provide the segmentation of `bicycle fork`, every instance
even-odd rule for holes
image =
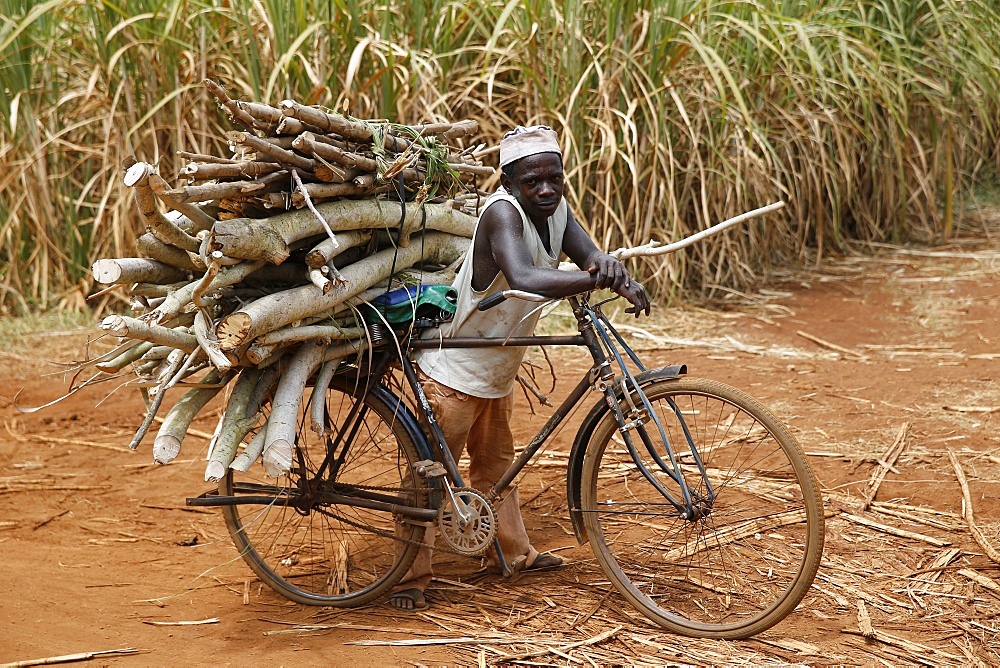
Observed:
[[[641,371],[646,371],[638,358],[600,310],[598,304],[594,308],[579,306],[588,321],[586,327],[580,330],[597,363],[594,370],[594,388],[602,393],[619,426],[619,431],[629,454],[638,471],[666,501],[676,508],[681,518],[690,521],[701,519],[710,513],[715,495],[692,435],[679,408],[672,399],[667,398],[667,403],[680,425],[705,489],[705,495],[696,495],[687,482],[659,416],[626,364],[614,342],[622,347]],[[677,485],[682,499],[678,500],[664,486],[642,458],[630,432],[637,433],[649,457],[659,470]],[[664,461],[645,426],[649,421],[654,424],[669,461]],[[620,372],[618,383],[605,350],[613,357]],[[622,409],[623,403],[629,407],[627,415]],[[639,400],[634,402],[633,395]]]

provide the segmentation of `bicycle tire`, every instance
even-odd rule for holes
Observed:
[[[677,453],[685,479],[695,494],[706,495],[706,488],[669,399],[679,408],[700,456],[715,497],[701,519],[687,520],[642,476],[623,442],[615,416],[611,412],[595,427],[583,462],[581,505],[584,524],[596,558],[619,592],[646,617],[672,632],[693,637],[731,639],[748,638],[780,622],[797,606],[808,590],[819,566],[824,542],[824,512],[818,484],[797,441],[769,410],[744,392],[713,380],[687,379],[656,381],[643,389],[662,422],[667,439]],[[681,487],[662,474],[634,429],[631,434],[641,461],[677,500]],[[658,429],[650,420],[642,426],[661,456],[666,459]]]
[[[316,488],[316,471],[334,443],[330,437],[320,438],[306,426],[305,408],[301,408],[294,462],[289,473],[279,479],[268,478],[258,463],[246,474],[230,469],[220,481],[221,496],[243,493],[271,495],[273,503],[223,506],[227,528],[243,559],[264,583],[288,599],[302,604],[341,607],[361,606],[386,593],[403,577],[415,557],[426,528],[418,524],[397,522],[391,513],[351,505],[326,503],[321,497],[310,501],[306,509],[294,507],[310,482]],[[335,474],[324,476],[317,489],[329,489],[332,483],[387,488],[417,507],[427,507],[427,495],[412,467],[419,460],[415,420],[397,397],[381,386],[371,392],[337,377],[326,395],[328,427],[336,434],[350,416],[351,408],[360,402],[354,425],[358,427]]]

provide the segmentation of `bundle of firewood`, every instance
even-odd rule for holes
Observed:
[[[277,476],[289,470],[305,386],[324,392],[339,363],[359,354],[370,343],[370,336],[356,306],[407,283],[448,284],[469,247],[480,197],[475,177],[494,172],[474,158],[474,148],[459,145],[478,130],[475,121],[415,126],[356,120],[286,99],[278,107],[230,99],[217,83],[205,83],[240,130],[229,133],[231,157],[184,153],[183,185],[174,188],[148,164],[129,159],[124,172],[148,231],[137,240],[136,257],[96,260],[92,269],[98,283],[128,286],[134,314],[106,316],[101,329],[121,339],[121,345],[95,362],[102,372],[136,371],[147,402],[147,414],[130,445],[138,447],[173,387],[189,388],[167,411],[153,445],[154,460],[164,464],[175,458],[195,414],[225,388],[228,399],[211,447],[205,480],[219,480],[230,466],[244,471],[260,457],[269,475]],[[313,428],[323,431],[323,416],[313,411]],[[271,405],[264,425],[262,406]]]

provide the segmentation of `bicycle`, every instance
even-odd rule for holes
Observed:
[[[303,424],[290,473],[278,482],[230,470],[215,489],[187,502],[192,505],[221,506],[231,536],[248,565],[268,585],[287,598],[303,604],[343,607],[362,605],[388,593],[410,567],[428,526],[437,526],[439,548],[472,557],[496,548],[494,504],[590,389],[602,395],[582,420],[570,450],[566,482],[571,524],[579,543],[590,542],[595,558],[618,591],[643,615],[672,632],[695,637],[735,639],[750,637],[783,620],[805,596],[818,568],[824,543],[824,506],[818,484],[797,441],[769,410],[746,393],[716,381],[687,377],[684,364],[647,370],[601,309],[609,299],[590,305],[590,293],[567,298],[577,322],[578,334],[484,339],[421,339],[422,328],[441,321],[418,319],[392,337],[382,321],[369,324],[369,351],[340,366],[334,377],[315,380],[312,411],[323,405],[322,438],[308,438]],[[488,494],[467,488],[442,437],[408,353],[428,346],[491,346],[569,345],[586,347],[594,363]],[[548,302],[548,298],[512,290],[485,298],[480,308],[488,308],[508,297]]]

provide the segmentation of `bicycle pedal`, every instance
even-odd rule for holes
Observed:
[[[503,571],[502,577],[512,583],[518,580],[523,573],[524,570],[527,563],[527,555],[520,555],[512,560]]]
[[[427,479],[435,479],[445,477],[447,472],[443,464],[433,460],[420,460],[413,464],[414,469],[419,477]]]

